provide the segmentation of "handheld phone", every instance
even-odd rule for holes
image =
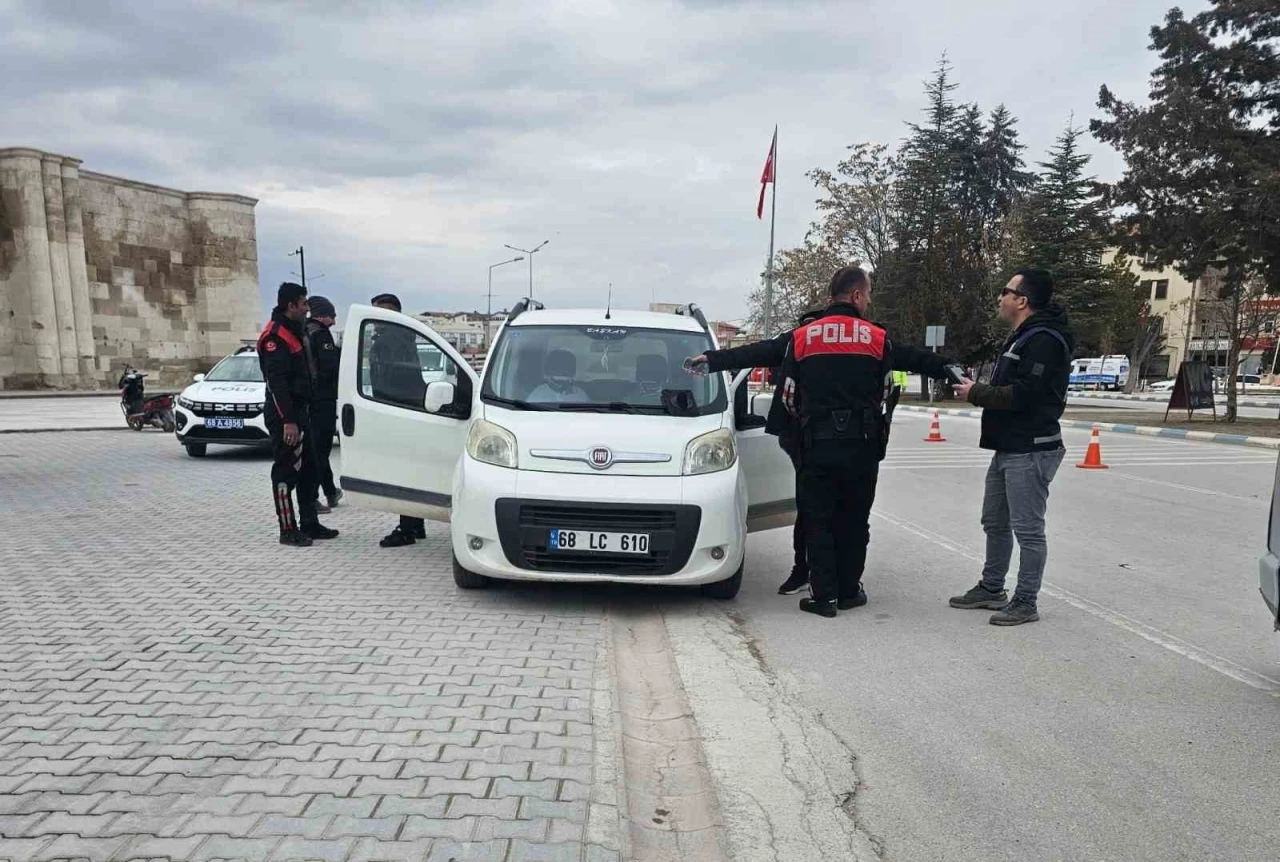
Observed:
[[[953,384],[960,384],[964,381],[965,377],[963,368],[957,365],[947,365],[946,370],[949,382]]]

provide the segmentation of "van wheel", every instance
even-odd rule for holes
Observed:
[[[190,457],[199,458],[206,456],[206,444],[200,443],[190,443],[184,445],[187,453]]]
[[[462,567],[455,554],[452,559],[453,575],[456,586],[462,589],[485,589],[491,585],[491,578],[471,572]]]
[[[722,581],[700,585],[701,593],[710,598],[721,600],[730,600],[735,598],[739,591],[741,586],[745,564],[745,557],[743,562],[732,576]]]

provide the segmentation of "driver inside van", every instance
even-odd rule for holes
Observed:
[[[577,360],[573,353],[567,350],[560,349],[548,352],[543,363],[545,381],[530,393],[528,400],[534,403],[564,403],[587,402],[589,397],[576,383]]]
[[[668,376],[668,363],[663,356],[656,354],[642,354],[637,357],[635,374],[640,396],[659,397],[667,382]]]

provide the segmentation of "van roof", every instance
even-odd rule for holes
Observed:
[[[703,332],[702,326],[693,317],[668,313],[618,309],[614,309],[606,320],[606,310],[601,308],[591,309],[557,309],[537,309],[524,312],[509,322],[509,326],[560,325],[574,326],[591,325],[673,330],[698,333]]]

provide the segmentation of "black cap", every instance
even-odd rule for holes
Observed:
[[[310,316],[314,318],[321,317],[331,317],[336,318],[336,309],[332,302],[322,296],[312,296],[308,298],[308,305]]]
[[[394,305],[396,311],[402,311],[402,306],[400,300],[395,294],[389,293],[383,293],[374,296],[370,301],[371,305],[386,304]]]

